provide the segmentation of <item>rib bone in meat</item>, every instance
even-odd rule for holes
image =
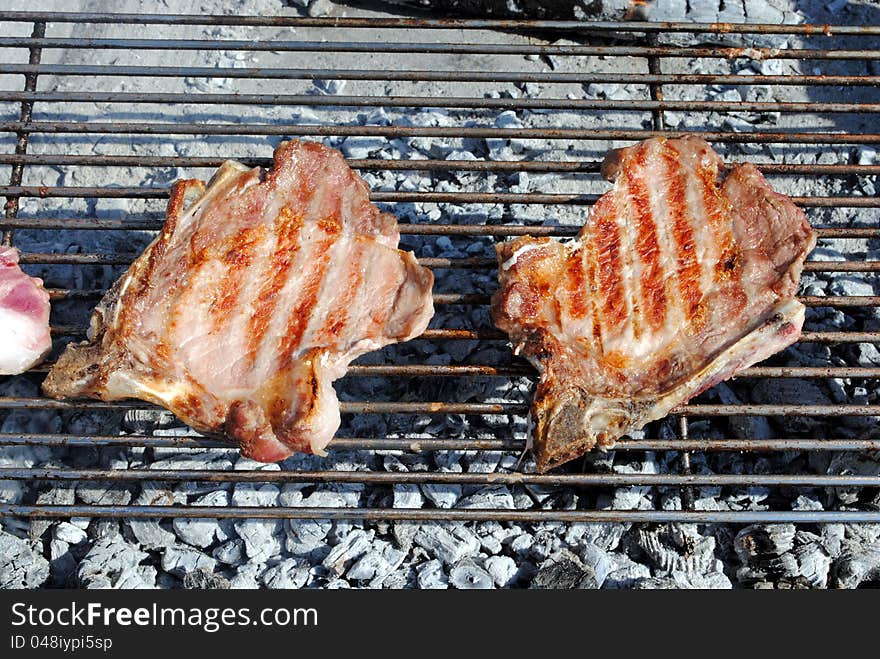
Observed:
[[[595,446],[610,447],[623,435],[667,414],[670,410],[718,382],[790,345],[800,336],[805,307],[795,299],[804,258],[815,246],[815,236],[802,212],[786,197],[773,191],[756,167],[743,163],[721,177],[722,161],[704,140],[692,138],[666,140],[657,138],[609,154],[602,171],[615,185],[598,200],[577,239],[568,243],[525,236],[498,246],[500,290],[493,299],[493,320],[509,334],[516,351],[530,359],[541,373],[531,414],[535,423],[534,450],[540,471],[577,457]]]
[[[358,355],[422,334],[432,315],[432,272],[418,265],[412,254],[398,250],[399,234],[395,217],[381,212],[370,202],[367,184],[349,169],[339,152],[317,144],[291,141],[275,150],[273,170],[250,169],[236,162],[225,162],[207,185],[197,180],[180,181],[174,186],[163,231],[100,302],[92,318],[88,342],[68,347],[44,383],[45,393],[56,398],[86,396],[114,400],[133,397],[161,404],[199,431],[223,432],[240,443],[243,454],[261,461],[276,461],[296,451],[322,454],[340,423],[338,402],[332,384]]]

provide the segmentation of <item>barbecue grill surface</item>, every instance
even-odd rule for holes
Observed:
[[[588,206],[607,188],[597,173],[605,151],[653,136],[698,132],[732,161],[754,160],[775,186],[805,208],[824,248],[837,249],[840,241],[879,241],[877,195],[854,193],[858,182],[880,173],[880,165],[851,158],[797,158],[797,154],[854,152],[877,145],[878,75],[852,75],[852,62],[880,61],[877,26],[638,24],[463,20],[77,14],[5,11],[0,17],[19,29],[0,37],[0,162],[3,241],[20,247],[26,270],[44,277],[51,294],[56,348],[84,336],[90,309],[161,225],[170,182],[177,177],[206,177],[228,157],[253,165],[268,165],[273,145],[285,138],[316,139],[340,147],[371,184],[374,200],[399,216],[403,244],[438,274],[436,319],[421,339],[360,360],[339,385],[344,423],[327,459],[296,457],[282,468],[153,468],[151,463],[179,449],[213,449],[235,461],[222,439],[194,436],[151,405],[142,402],[54,401],[34,393],[48,366],[0,382],[0,420],[16,413],[22,429],[0,433],[0,447],[30,446],[49,450],[39,465],[0,468],[0,479],[28,483],[198,483],[353,484],[367,488],[359,506],[334,508],[116,504],[0,503],[2,518],[155,518],[198,517],[391,520],[710,522],[880,522],[880,511],[857,503],[834,510],[793,510],[775,501],[738,510],[699,510],[694,501],[702,487],[795,489],[880,487],[880,476],[827,473],[831,453],[879,450],[877,385],[880,369],[843,359],[826,366],[802,365],[786,354],[740,373],[742,384],[780,378],[780,393],[795,381],[866,387],[869,397],[831,401],[724,402],[711,391],[646,429],[645,437],[620,442],[617,455],[655,453],[661,473],[625,473],[607,469],[608,457],[594,456],[553,473],[538,476],[526,457],[527,411],[534,380],[530,366],[511,355],[503,336],[488,321],[487,303],[496,286],[492,242],[519,235],[570,237],[578,233]],[[799,345],[843,347],[878,343],[876,296],[805,294],[800,298],[812,312]],[[402,484],[505,486],[525,495],[547,488],[556,498],[518,497],[514,508],[391,508],[391,491]],[[736,452],[802,452],[797,472],[723,471],[719,456]],[[846,261],[809,258],[805,274],[876,282],[880,261],[854,257]],[[796,37],[799,45],[784,51],[707,43],[719,34]],[[634,486],[654,488],[654,509],[612,509],[603,494]],[[503,451],[497,472],[446,470],[450,454]],[[726,121],[730,113],[779,114],[773,131]],[[760,426],[731,420],[770,418],[776,437],[737,436],[730,429]],[[772,94],[743,101],[705,90],[769,86]],[[401,468],[351,470],[357,452],[373,452],[375,464],[397,460]],[[824,327],[818,314],[841,312],[850,319],[836,330]],[[137,64],[144,51],[168,52],[162,67]],[[253,39],[225,38],[226,26],[251,26]],[[671,45],[660,38],[671,34],[694,35],[695,47]],[[810,192],[818,179],[834,180],[839,194]],[[734,73],[730,63],[752,58],[753,73]],[[689,61],[708,57],[713,68],[689,73]],[[277,93],[254,90],[256,79],[277,81]],[[112,460],[121,450],[136,466],[117,470]],[[108,153],[78,148],[99,135]],[[220,51],[224,65],[206,66],[203,57]],[[45,167],[58,171],[57,184],[44,185]],[[153,36],[154,25],[166,26],[174,36]],[[805,117],[819,118],[819,128],[803,127]],[[663,507],[663,492],[680,503]],[[86,26],[95,26],[99,37],[84,36]],[[684,115],[701,117],[703,123],[682,122]],[[606,92],[583,93],[591,83]],[[574,506],[565,491],[579,493]]]

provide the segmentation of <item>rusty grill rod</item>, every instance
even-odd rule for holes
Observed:
[[[290,124],[230,124],[135,122],[122,122],[0,121],[0,132],[14,132],[25,130],[31,133],[109,134],[222,135],[335,136],[427,137],[531,139],[599,140],[641,141],[653,137],[674,138],[695,135],[711,142],[728,143],[778,143],[835,145],[880,143],[880,133],[777,132],[671,131],[660,131],[644,129],[619,129],[609,130],[566,128],[517,128],[474,127],[362,126]]]
[[[839,405],[793,404],[746,404],[726,405],[704,404],[685,404],[674,408],[668,413],[675,414],[687,413],[690,417],[743,416],[781,416],[785,417],[802,416],[839,417],[850,416],[880,416],[880,405],[843,404]],[[528,413],[528,404],[508,402],[501,403],[378,401],[342,401],[339,406],[342,414],[493,414],[524,415]],[[163,409],[157,405],[137,400],[112,401],[84,400],[56,400],[38,397],[21,397],[1,396],[0,409],[102,410]]]
[[[0,37],[0,48],[87,49],[154,50],[186,51],[201,50],[304,52],[414,54],[545,55],[574,56],[701,58],[769,60],[773,59],[800,60],[880,60],[880,49],[784,49],[761,47],[746,48],[734,47],[623,46],[506,44],[490,43],[330,41],[246,40],[231,40],[95,38],[68,38]]]
[[[457,171],[523,171],[581,173],[600,173],[601,161],[573,160],[569,161],[485,160],[443,160],[431,159],[419,160],[350,159],[345,160],[352,169],[375,171],[430,171],[434,170]],[[234,155],[226,157],[114,155],[76,154],[0,154],[0,164],[25,165],[81,165],[90,166],[191,167],[215,168],[232,159],[246,165],[268,167],[273,164],[271,158],[238,157]],[[880,175],[880,165],[836,164],[750,163],[767,175]],[[724,164],[729,168],[738,165],[738,160]]]
[[[173,77],[237,78],[291,80],[364,80],[443,82],[497,82],[592,83],[713,85],[717,84],[742,85],[880,86],[880,76],[814,75],[679,74],[598,72],[594,73],[554,72],[448,71],[369,69],[303,69],[255,67],[248,68],[183,66],[143,66],[56,64],[9,64],[2,65],[4,74],[42,74],[68,76]]]
[[[142,506],[43,505],[0,504],[0,517],[11,516],[23,518],[68,518],[72,517],[140,519],[147,518],[184,518],[313,519],[383,521],[443,521],[556,522],[568,523],[611,522],[653,523],[664,522],[733,524],[738,523],[880,523],[880,511],[687,511],[665,510],[557,510],[457,509],[325,508],[272,507]]]
[[[372,192],[369,200],[376,202],[464,203],[479,204],[570,205],[590,205],[596,202],[601,195],[595,194],[553,193],[493,193],[460,191],[456,192]],[[167,199],[170,195],[170,188],[86,186],[10,186],[0,186],[0,195],[26,197],[55,198],[108,198]],[[880,208],[880,197],[790,196],[793,202],[806,208],[835,208],[839,207]]]
[[[0,11],[0,20],[19,22],[48,21],[62,23],[196,25],[212,25],[272,27],[390,28],[507,30],[512,29],[556,30],[580,32],[672,32],[724,34],[784,34],[826,37],[844,35],[867,36],[880,34],[880,26],[860,25],[766,24],[717,22],[709,23],[626,21],[596,21],[585,25],[583,21],[571,20],[421,18],[384,18],[208,15],[23,11]]]
[[[377,485],[406,484],[441,484],[567,487],[700,486],[745,487],[880,487],[880,476],[854,475],[778,474],[696,474],[549,473],[543,474],[508,472],[491,473],[422,471],[406,472],[323,470],[307,471],[180,469],[91,469],[7,468],[0,468],[0,480],[68,481],[117,483],[155,481],[178,482],[248,483],[360,483]]]
[[[682,450],[703,451],[756,452],[789,451],[859,451],[880,450],[880,439],[811,439],[789,438],[757,440],[732,438],[726,439],[625,439],[615,444],[614,451],[678,451]],[[55,448],[76,447],[92,448],[99,447],[135,447],[239,450],[237,446],[227,441],[204,437],[182,436],[178,437],[135,435],[109,436],[75,436],[64,434],[0,434],[0,446],[39,446]],[[335,437],[328,446],[330,451],[372,450],[399,450],[413,452],[457,450],[468,451],[492,450],[523,451],[526,447],[526,440],[486,439],[439,439],[434,437],[391,438]]]
[[[154,92],[43,91],[0,90],[0,101],[55,103],[88,102],[103,103],[234,105],[426,108],[486,109],[516,110],[527,109],[651,111],[655,110],[727,112],[844,113],[880,113],[880,103],[865,103],[731,101],[650,100],[636,99],[619,100],[607,99],[532,98],[440,97],[384,96],[327,96],[303,94],[245,94]]]

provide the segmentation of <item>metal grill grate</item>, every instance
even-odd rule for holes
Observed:
[[[150,187],[125,185],[125,169],[214,168],[231,156],[251,165],[267,165],[270,159],[236,156],[236,138],[264,139],[266,156],[282,137],[332,138],[357,137],[533,140],[547,144],[541,159],[501,160],[352,158],[351,167],[373,173],[422,172],[454,182],[454,171],[501,175],[524,172],[594,183],[605,144],[688,133],[668,129],[670,112],[781,113],[778,132],[721,130],[698,133],[717,145],[762,145],[792,152],[880,144],[878,132],[834,130],[833,116],[859,114],[867,128],[880,112],[877,94],[880,76],[844,74],[834,64],[880,60],[879,26],[758,25],[536,21],[137,15],[0,11],[0,21],[16,22],[31,36],[0,36],[0,81],[9,80],[0,91],[0,103],[18,104],[18,120],[0,120],[0,135],[15,136],[14,149],[0,154],[0,174],[8,167],[5,216],[0,222],[4,242],[15,244],[18,232],[83,232],[73,253],[23,252],[26,267],[65,267],[72,283],[50,289],[53,302],[83,309],[82,324],[53,324],[59,342],[84,336],[86,312],[104,292],[90,287],[76,268],[119,269],[136,257],[136,252],[93,252],[96,232],[140,232],[160,229],[167,183]],[[879,404],[710,404],[701,399],[677,409],[677,437],[660,437],[654,423],[647,438],[622,441],[618,451],[676,452],[679,473],[644,474],[571,472],[548,474],[429,471],[267,470],[238,471],[78,468],[75,459],[53,468],[0,468],[0,481],[65,482],[357,483],[376,488],[405,484],[507,485],[590,489],[641,486],[681,489],[682,510],[551,509],[538,505],[520,510],[175,506],[0,504],[0,517],[224,517],[392,520],[795,522],[880,522],[880,512],[858,506],[834,511],[770,510],[713,511],[693,509],[692,487],[880,488],[880,475],[691,473],[691,452],[871,451],[880,449],[877,425],[857,437],[692,438],[691,420],[712,417],[880,417]],[[393,211],[408,204],[502,205],[501,218],[490,223],[400,222],[405,243],[416,250],[438,238],[487,242],[525,234],[567,237],[578,232],[579,223],[518,222],[515,209],[541,204],[550,215],[572,213],[596,200],[597,193],[471,191],[448,184],[433,190],[375,190],[371,198]],[[478,341],[497,346],[506,338],[487,322],[456,326],[456,318],[488,304],[494,259],[483,255],[463,258],[423,257],[419,262],[435,270],[457,270],[476,282],[466,290],[437,290],[438,319],[419,340],[435,342],[438,353],[451,341]],[[76,450],[193,448],[221,450],[229,446],[213,438],[110,434],[8,433],[0,435],[0,447],[27,446]],[[876,214],[859,215],[880,207],[878,196],[792,196],[806,210],[822,241],[880,238]],[[526,432],[512,424],[507,436],[338,437],[331,445],[331,454],[344,451],[523,451]],[[528,393],[515,400],[343,400],[343,415],[507,415],[521,419],[528,409]],[[505,364],[359,363],[350,369],[348,378],[491,378],[507,382],[532,376],[532,368],[510,356]],[[325,53],[327,67],[145,66],[127,63],[144,51],[167,51],[170,59],[205,51],[264,53],[288,64],[300,53]],[[690,91],[710,85],[773,85],[775,89],[861,89],[857,103],[832,100],[737,101],[699,100]],[[742,378],[880,379],[880,368],[842,364],[828,367],[760,365],[744,370]],[[797,48],[660,45],[657,37],[681,32],[707,38],[721,34],[797,35],[805,44]],[[343,111],[397,109],[390,123],[315,123],[261,119],[264,111],[289,107]],[[0,410],[53,410],[66,413],[154,408],[143,402],[52,401],[46,398],[0,395]],[[880,174],[880,164],[756,163],[769,177],[860,177]],[[28,167],[51,166],[66,174],[81,168],[103,168],[121,182],[99,186],[27,184]],[[129,154],[78,154],[65,146],[79,135],[117,139],[147,135],[155,140]],[[720,71],[735,58],[808,62],[817,68],[812,74],[744,75]],[[240,93],[137,90],[156,79],[227,78]],[[629,84],[643,91],[641,99],[565,98],[556,85]],[[800,342],[832,345],[880,342],[880,331],[805,331]],[[525,56],[566,60],[605,58],[603,71],[524,70]],[[868,276],[880,271],[880,261],[808,261],[804,271]],[[316,80],[341,80],[372,84],[373,93],[318,95],[289,88]],[[802,296],[807,307],[856,308],[880,306],[880,296]],[[218,156],[168,154],[162,147],[189,136],[216,140]],[[194,38],[186,26],[253,27],[254,39]],[[532,111],[539,126],[501,128],[492,123],[498,110]],[[96,203],[116,199],[142,200],[143,212],[113,217],[96,211]],[[406,118],[423,108],[446,108],[449,125],[415,125]],[[127,33],[153,25],[171,26],[182,38],[133,38]],[[64,53],[86,55],[110,51],[109,63],[60,63]],[[700,57],[716,60],[720,72],[688,73],[687,59]],[[279,94],[249,93],[247,83],[256,79],[279,81]],[[415,71],[406,66],[408,53],[436,57],[436,66]],[[181,105],[205,107],[206,120],[196,122],[172,109]],[[165,121],[144,121],[137,109],[145,105],[168,112]],[[796,120],[803,115],[820,116],[825,129],[806,132]],[[547,86],[538,99],[509,92],[526,83]],[[108,25],[108,37],[77,36],[84,25]],[[845,225],[816,226],[839,209],[849,209]],[[467,55],[474,70],[450,69],[449,55]],[[549,44],[547,35],[580,35],[576,45]],[[241,119],[216,119],[221,108],[232,107]],[[106,88],[109,79],[124,79],[124,91]],[[48,368],[44,365],[21,377],[38,380]],[[850,47],[860,37],[873,38],[868,49]],[[83,116],[72,116],[67,108],[90,108]],[[71,211],[47,201],[70,200]],[[484,94],[489,85],[508,94]],[[599,119],[611,112],[617,126]],[[481,117],[477,122],[465,117],[464,109]]]

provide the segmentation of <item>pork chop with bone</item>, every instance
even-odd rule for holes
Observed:
[[[677,406],[742,369],[763,360],[798,340],[804,319],[804,307],[795,297],[804,260],[817,240],[803,213],[789,198],[775,192],[753,164],[735,165],[725,176],[721,159],[702,138],[654,139],[609,154],[602,166],[603,174],[615,184],[592,208],[588,220],[576,240],[565,244],[548,238],[522,237],[498,246],[500,289],[493,298],[492,313],[495,323],[509,334],[516,352],[527,356],[541,374],[531,412],[535,424],[533,446],[539,471],[545,471],[597,447],[610,448],[620,437],[666,415]]]
[[[339,404],[331,382],[345,374],[348,364],[359,355],[422,334],[433,314],[431,272],[418,264],[411,253],[398,250],[399,234],[395,218],[371,204],[366,183],[349,169],[339,152],[314,143],[291,141],[276,148],[273,169],[266,171],[227,160],[207,185],[195,179],[178,182],[173,188],[163,231],[100,302],[93,316],[88,342],[68,347],[44,382],[44,392],[55,398],[88,396],[108,400],[138,398],[164,406],[197,430],[224,433],[238,442],[244,455],[260,461],[278,461],[296,451],[321,454],[340,424]]]

